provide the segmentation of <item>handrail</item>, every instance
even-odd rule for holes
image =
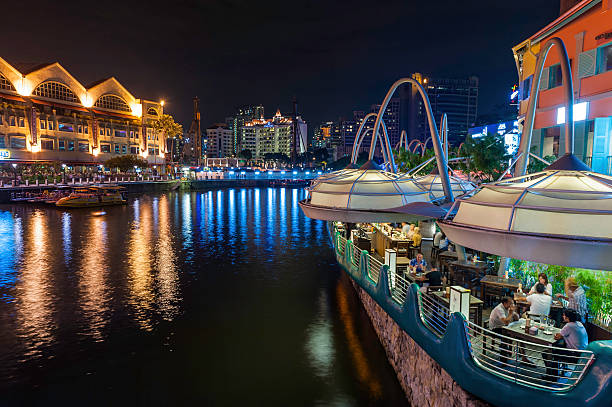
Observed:
[[[608,407],[612,394],[612,341],[598,341],[590,343],[587,350],[576,351],[535,344],[499,334],[468,321],[460,313],[453,313],[433,296],[420,293],[417,286],[408,282],[404,275],[393,272],[367,251],[358,249],[351,243],[347,248],[347,240],[334,230],[334,243],[339,263],[364,291],[433,359],[465,390],[493,404],[508,407],[528,402],[536,404],[554,404],[561,406],[583,405],[583,407]],[[518,363],[524,351],[533,362],[526,364]],[[359,252],[358,267],[354,266],[355,252]],[[560,367],[558,358],[563,363]]]

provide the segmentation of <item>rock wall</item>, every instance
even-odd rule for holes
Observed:
[[[360,287],[352,279],[351,281],[365,309],[384,348],[388,359],[395,371],[408,400],[413,406],[442,407],[486,407],[491,405],[479,399],[462,389],[445,370],[440,367],[410,336],[397,325],[394,320]]]

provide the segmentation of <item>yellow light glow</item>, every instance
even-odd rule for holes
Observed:
[[[161,99],[160,104],[162,107],[165,105],[165,101],[163,100],[162,101]]]
[[[82,95],[81,96],[81,102],[83,106],[89,108],[93,106],[93,101],[91,97],[87,94],[86,93]]]
[[[30,95],[32,91],[32,87],[28,80],[24,78],[22,78],[20,82],[16,82],[15,85],[16,90],[20,95],[24,96],[28,96]]]
[[[142,115],[142,105],[140,104],[134,103],[130,105],[130,107],[134,116],[141,117]]]
[[[427,84],[428,81],[427,78],[424,78],[423,81],[424,84]]]
[[[149,153],[145,150],[140,153],[140,154],[143,158],[147,158],[148,154]]]
[[[30,149],[32,153],[36,153],[41,151],[41,149],[39,145],[32,145],[31,144]]]
[[[98,148],[94,148],[92,149],[92,153],[94,156],[98,156],[100,152],[100,149]]]

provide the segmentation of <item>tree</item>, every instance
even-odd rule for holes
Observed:
[[[528,166],[527,173],[534,173],[542,171],[548,166],[545,163],[530,156]],[[548,155],[542,158],[551,163],[555,161],[557,157],[553,155]],[[532,146],[531,151],[532,153],[536,154],[537,146]]]
[[[434,156],[433,150],[429,149],[425,151],[425,154],[415,153],[409,151],[403,148],[398,149],[400,150],[393,150],[394,159],[399,171],[402,172],[406,172],[413,169],[430,158]],[[431,171],[434,167],[437,164],[433,161],[426,166],[425,165],[424,171]]]
[[[244,150],[241,150],[238,156],[240,157],[238,158],[243,158],[247,160],[251,160],[252,158],[252,154],[251,150],[247,149],[242,149]]]
[[[459,168],[468,174],[474,173],[479,182],[486,182],[496,180],[507,168],[509,156],[506,152],[504,140],[504,136],[497,133],[492,133],[474,139],[469,135],[459,152],[461,156],[466,157],[466,161],[458,164]]]
[[[162,114],[158,119],[154,120],[151,127],[155,130],[156,134],[161,134],[161,140],[172,140],[171,154],[174,155],[174,138],[178,136],[180,138],[182,137],[183,131],[182,125],[176,123],[171,115],[166,114]]]
[[[133,167],[140,167],[140,168],[148,166],[148,161],[144,160],[137,156],[131,155],[123,155],[114,157],[106,161],[104,165],[108,168],[119,168],[121,172],[126,172],[135,168]]]

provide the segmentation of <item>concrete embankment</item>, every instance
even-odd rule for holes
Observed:
[[[384,348],[390,363],[395,371],[408,400],[413,406],[442,407],[491,407],[491,405],[479,399],[462,389],[445,370],[422,349],[357,283],[351,280],[379,338]]]

